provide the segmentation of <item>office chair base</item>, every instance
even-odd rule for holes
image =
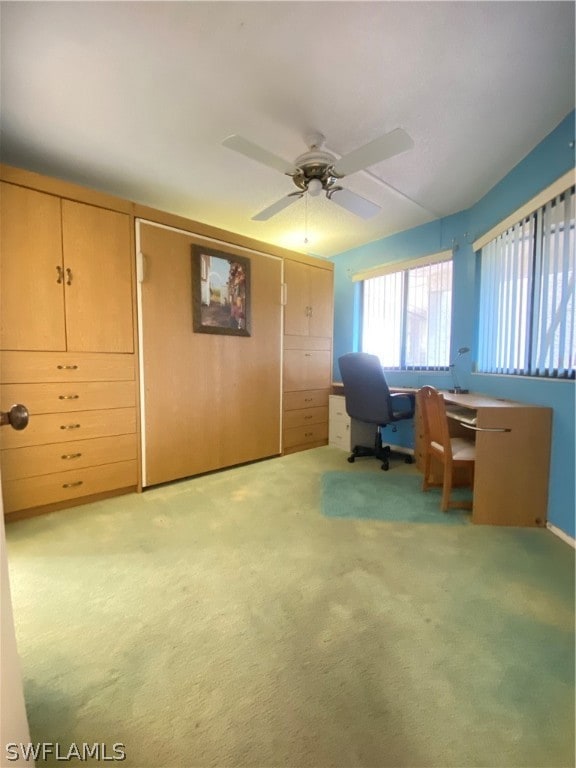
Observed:
[[[355,446],[353,449],[351,454],[348,458],[348,463],[354,463],[356,458],[365,457],[374,457],[378,459],[382,462],[381,468],[385,471],[389,471],[389,458],[391,451],[391,447],[376,444],[374,448],[371,448],[363,446]]]
[[[389,470],[389,460],[392,450],[390,446],[376,445],[373,449],[365,446],[355,446],[351,454],[347,459],[349,463],[354,463],[356,458],[365,457],[374,457],[382,461],[382,468],[385,472]],[[403,456],[405,464],[414,464],[414,458],[410,453]]]

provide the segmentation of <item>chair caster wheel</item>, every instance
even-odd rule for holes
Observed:
[[[354,463],[355,459],[355,457],[353,456],[349,456],[347,460],[349,463]]]
[[[384,471],[388,471],[389,469],[389,463],[390,462],[386,461],[382,463],[381,469]]]
[[[413,456],[410,455],[406,455],[405,460],[404,460],[406,464],[412,464],[414,463],[414,459]]]

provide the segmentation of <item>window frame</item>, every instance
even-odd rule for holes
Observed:
[[[402,276],[400,323],[400,330],[399,339],[395,341],[399,346],[399,365],[393,365],[382,364],[383,370],[394,371],[402,371],[445,372],[450,370],[451,362],[451,334],[454,298],[454,262],[452,249],[407,261],[389,263],[363,272],[353,276],[353,281],[361,282],[360,301],[359,346],[364,351],[364,345],[366,286],[368,280],[393,274]],[[450,308],[448,313],[450,324],[448,331],[446,354],[446,363],[437,365],[415,364],[407,364],[406,360],[408,336],[408,318],[410,307],[408,302],[410,286],[409,273],[427,267],[443,264],[450,263]]]

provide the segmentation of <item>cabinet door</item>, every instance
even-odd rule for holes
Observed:
[[[133,353],[133,327],[130,228],[130,220],[127,215],[89,205],[62,200],[63,249],[66,284],[65,300],[68,350],[75,351],[108,352]]]
[[[287,297],[284,315],[284,334],[289,335],[307,336],[309,332],[309,318],[310,296],[309,267],[303,263],[287,260],[284,263],[284,280],[287,286]]]
[[[284,392],[294,391],[328,389],[330,385],[330,372],[331,352],[322,350],[308,350],[286,349],[284,353]]]
[[[310,301],[311,310],[309,318],[309,335],[317,337],[327,337],[331,338],[333,333],[333,272],[321,268],[309,267]]]
[[[64,291],[62,266],[60,199],[50,195],[19,187],[2,182],[0,201],[1,209],[0,265],[2,279],[0,292],[1,348],[8,350],[65,350]]]

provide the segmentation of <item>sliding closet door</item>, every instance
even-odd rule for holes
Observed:
[[[281,387],[281,259],[234,249],[234,246],[196,240],[193,235],[140,222],[140,249],[144,258],[144,273],[141,285],[141,313],[143,393],[144,484],[148,486],[279,454],[280,449]],[[192,247],[195,243],[232,255],[236,254],[250,260],[251,333],[248,337],[193,332],[192,289]]]

